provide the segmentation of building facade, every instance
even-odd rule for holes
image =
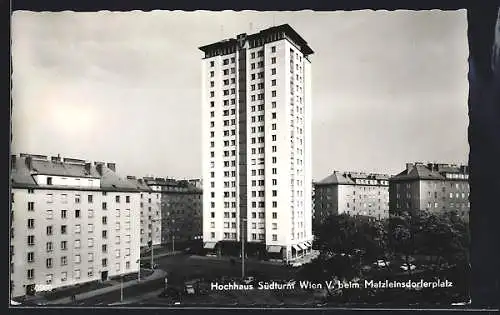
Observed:
[[[302,255],[310,250],[312,238],[311,178],[311,67],[310,56],[313,52],[304,39],[288,25],[280,25],[251,35],[241,34],[234,38],[200,47],[204,54],[202,62],[202,125],[203,183],[203,239],[207,248],[212,250],[220,242],[247,242],[280,259],[291,260]]]
[[[140,222],[140,243],[142,248],[147,247],[151,244],[153,246],[157,246],[161,245],[161,187],[153,184],[154,182],[151,183],[152,178],[137,178],[134,176],[127,176],[127,179],[134,183],[140,190],[140,213],[141,217]]]
[[[162,220],[161,231],[161,242],[173,250],[187,247],[202,239],[202,195],[201,182],[198,180],[179,180],[167,178],[156,178],[153,183],[161,190],[161,216]],[[152,181],[149,185],[153,185]]]
[[[15,297],[64,286],[68,286],[95,280],[105,280],[111,277],[137,272],[139,267],[140,226],[140,188],[129,181],[118,177],[115,172],[115,164],[98,162],[90,163],[83,160],[55,157],[49,158],[45,156],[21,154],[20,156],[11,156],[11,237],[10,241],[11,273],[11,295]]]
[[[384,174],[368,174],[356,172],[336,172],[315,184],[315,224],[320,224],[327,216],[345,213],[351,215],[366,216],[378,219],[384,219],[389,217],[389,176]]]
[[[454,212],[467,221],[470,207],[469,198],[470,190],[468,181],[469,175],[469,170],[468,166],[460,165],[442,164],[432,163],[427,164],[419,163],[408,163],[405,170],[390,179],[390,204],[391,214],[399,214],[405,211],[423,210],[434,212]]]

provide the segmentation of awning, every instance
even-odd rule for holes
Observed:
[[[306,250],[307,248],[307,246],[301,243],[302,244],[298,244],[301,249]]]
[[[214,249],[216,245],[216,243],[214,242],[208,242],[204,244],[204,248],[207,249]]]
[[[300,251],[302,249],[300,247],[296,245],[292,245],[292,246],[296,251]]]
[[[277,253],[281,252],[282,247],[280,246],[272,245],[267,247],[267,251],[270,253]]]

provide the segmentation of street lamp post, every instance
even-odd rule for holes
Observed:
[[[123,275],[121,278],[120,294],[120,301],[123,302]]]
[[[244,279],[245,275],[245,251],[246,227],[246,223],[247,219],[245,218],[246,219],[242,219],[241,236],[240,235],[241,243],[241,247],[242,271],[242,279]]]
[[[155,227],[154,224],[153,224],[151,232],[151,268],[153,271],[154,267],[154,246],[153,242],[154,238],[154,231]],[[160,220],[157,218],[152,220],[152,223],[155,223]]]
[[[141,260],[140,257],[137,261],[138,264],[139,262],[138,275],[138,282],[142,281],[141,280]]]

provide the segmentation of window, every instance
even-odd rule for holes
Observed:
[[[61,234],[63,234],[63,235],[67,233],[67,226],[65,225],[61,225]]]
[[[61,210],[61,217],[62,219],[66,219],[67,217],[67,210]]]
[[[62,241],[61,240],[60,245],[61,250],[67,250],[67,241]]]
[[[35,223],[34,219],[28,219],[27,221],[27,225],[28,229],[33,229],[34,227],[34,223]]]
[[[78,239],[74,241],[74,245],[75,249],[79,249],[81,247],[81,243],[79,239]]]
[[[81,256],[78,254],[77,253],[74,257],[74,263],[79,264],[81,261]]]
[[[88,218],[93,218],[94,215],[94,211],[91,209],[89,209],[88,212]]]
[[[46,245],[46,251],[48,252],[52,252],[53,250],[53,243],[51,242],[47,242]]]
[[[93,277],[93,267],[89,267],[88,269],[88,273],[87,274],[89,278],[92,277]]]
[[[102,267],[107,267],[107,260],[108,259],[104,258],[102,260]]]
[[[277,219],[277,212],[272,212],[272,219]]]
[[[61,260],[61,266],[66,266],[67,264],[67,256],[61,256],[60,262]]]
[[[80,218],[81,214],[81,211],[79,210],[75,210],[75,218]]]
[[[276,64],[276,57],[272,57],[271,59],[271,63],[274,64]]]
[[[106,202],[102,202],[102,208],[103,210],[107,210],[107,203]]]
[[[275,234],[272,235],[272,240],[275,241],[277,241],[277,235]]]
[[[27,255],[27,260],[29,263],[34,262],[34,252],[28,252]]]
[[[274,53],[276,52],[276,46],[272,46],[271,48],[271,52]]]
[[[94,229],[94,228],[93,224],[88,224],[88,233],[93,233]]]
[[[52,263],[52,258],[47,258],[46,261],[46,268],[50,268],[48,269],[52,268],[53,264]]]
[[[28,202],[28,211],[34,211],[34,202]]]
[[[102,253],[107,253],[107,245],[105,244],[104,243],[101,247]]]
[[[46,284],[50,284],[52,283],[53,275],[51,274],[46,274]]]
[[[30,280],[34,279],[34,269],[28,269],[27,272],[27,279]]]
[[[88,203],[93,203],[93,195],[88,195]]]
[[[107,230],[103,230],[102,233],[102,237],[103,239],[107,239]]]
[[[105,225],[107,224],[107,218],[108,217],[104,216],[102,218],[102,224]]]
[[[81,195],[76,195],[75,198],[75,203],[80,203],[80,199],[81,201],[80,196]]]
[[[33,235],[29,235],[27,238],[28,247],[29,246],[33,246],[35,242],[35,236]]]
[[[276,75],[276,68],[272,68],[271,70],[271,74],[274,75]],[[275,81],[274,79],[273,81]]]
[[[126,261],[126,269],[130,269],[130,261]]]
[[[88,262],[93,262],[94,258],[94,254],[93,253],[89,253],[88,256]]]
[[[116,244],[120,244],[120,236],[116,236],[115,238],[115,242]]]
[[[52,185],[52,177],[47,177],[46,181],[47,185]]]
[[[76,279],[80,279],[81,277],[81,273],[80,269],[75,269],[74,272],[74,278]]]

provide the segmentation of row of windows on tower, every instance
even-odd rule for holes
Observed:
[[[235,74],[236,72],[236,68],[232,67],[234,68],[227,69],[223,69],[223,75]],[[210,71],[210,77],[215,77],[215,71]]]

